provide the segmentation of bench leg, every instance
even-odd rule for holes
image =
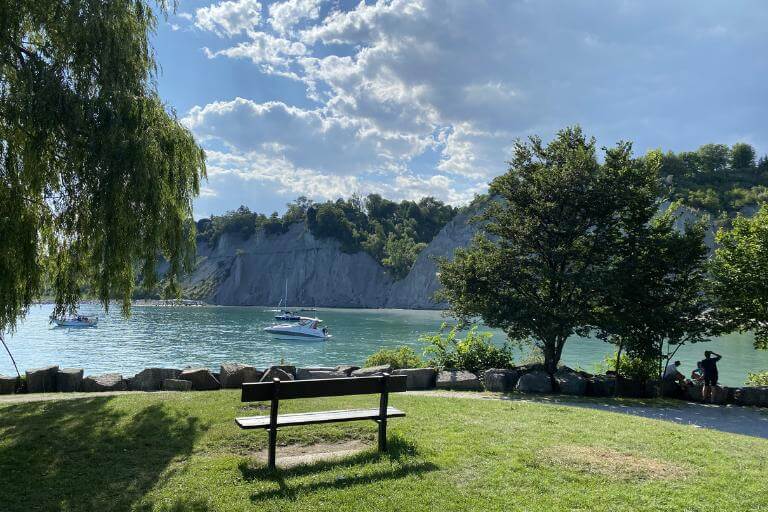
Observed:
[[[381,452],[387,452],[387,419],[383,419],[378,421],[378,450]]]
[[[276,467],[276,449],[277,429],[273,428],[269,430],[269,435],[268,458],[268,466],[270,470],[274,470]]]

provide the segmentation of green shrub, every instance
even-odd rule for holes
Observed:
[[[405,346],[401,346],[393,349],[381,349],[367,358],[364,363],[366,367],[387,365],[391,365],[393,369],[414,368],[424,367],[425,363],[415,352],[412,348]]]
[[[747,383],[745,383],[749,386],[768,386],[768,371],[758,373],[749,373],[748,376]]]
[[[620,374],[623,378],[642,381],[651,379],[656,377],[659,371],[658,360],[652,359],[645,359],[637,357],[632,357],[624,353],[620,359]],[[604,359],[604,363],[601,366],[601,370],[607,370],[616,371],[616,352],[611,355],[607,355]]]
[[[458,329],[454,326],[444,337],[443,333],[444,327],[436,334],[423,336],[420,340],[428,345],[425,352],[431,356],[430,363],[437,368],[465,370],[477,374],[491,368],[510,368],[514,362],[511,347],[506,343],[500,348],[490,342],[492,333],[478,333],[475,326],[468,332],[463,340],[457,339]]]

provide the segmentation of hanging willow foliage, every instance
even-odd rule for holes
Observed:
[[[205,177],[205,156],[189,132],[161,102],[155,84],[156,65],[149,37],[157,27],[153,8],[146,0],[0,0],[0,330],[12,329],[45,288],[55,295],[55,314],[72,313],[86,288],[106,307],[111,299],[121,300],[124,314],[129,312],[131,295],[139,275],[148,289],[155,284],[155,266],[160,254],[169,262],[169,275],[176,276],[191,265],[193,250],[192,198],[198,193],[200,180]],[[165,15],[165,1],[154,4]]]

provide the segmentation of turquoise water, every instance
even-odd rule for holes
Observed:
[[[313,313],[324,320],[334,337],[328,342],[275,340],[261,330],[272,323],[273,313],[264,308],[250,307],[173,307],[137,306],[128,320],[115,311],[106,316],[95,306],[83,305],[80,313],[100,315],[98,328],[74,329],[51,327],[48,322],[51,306],[34,306],[15,334],[6,338],[21,370],[53,364],[68,367],[84,367],[87,374],[115,371],[129,375],[149,366],[183,367],[189,365],[217,368],[221,362],[241,362],[263,367],[284,360],[288,363],[305,366],[331,366],[339,364],[361,364],[368,355],[383,347],[410,345],[420,352],[424,346],[417,340],[421,335],[436,331],[445,319],[436,311],[323,309]],[[724,355],[720,365],[721,382],[726,385],[742,385],[748,372],[768,370],[768,351],[753,350],[751,336],[734,334],[697,346],[683,347],[677,354],[687,375],[707,348]],[[613,348],[600,340],[573,338],[566,344],[563,363],[590,371]],[[13,374],[13,368],[6,354],[0,352],[0,374]],[[503,333],[491,330],[499,343],[503,342]],[[524,356],[518,351],[518,360]]]

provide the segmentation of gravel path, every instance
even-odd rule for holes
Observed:
[[[731,405],[714,405],[680,401],[666,400],[662,401],[581,399],[571,397],[557,396],[527,397],[474,392],[420,391],[407,394],[415,395],[518,401],[594,409],[637,416],[726,432],[768,439],[768,410],[754,407],[746,407]]]

